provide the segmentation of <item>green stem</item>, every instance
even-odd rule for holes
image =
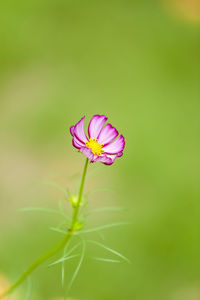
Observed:
[[[84,168],[81,182],[79,191],[77,205],[75,206],[73,215],[72,220],[71,226],[73,229],[76,223],[79,210],[82,198],[83,191],[85,179],[88,165],[89,160],[88,159],[87,157]]]
[[[76,207],[74,208],[71,225],[66,235],[62,241],[57,245],[40,257],[27,268],[27,269],[17,281],[4,292],[0,295],[0,299],[1,299],[13,291],[26,280],[29,275],[39,266],[44,262],[53,256],[65,247],[65,246],[68,242],[72,236],[75,230],[75,226],[77,221],[78,215],[79,210],[82,198],[83,191],[85,180],[87,169],[89,159],[87,157],[85,164],[82,176],[79,192],[78,197],[78,201]]]

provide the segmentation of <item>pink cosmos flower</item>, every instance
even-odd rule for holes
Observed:
[[[94,115],[91,120],[88,127],[88,133],[89,139],[86,135],[84,129],[84,124],[85,116],[75,125],[70,128],[70,132],[73,138],[72,143],[75,148],[76,148],[86,156],[88,157],[91,162],[96,162],[98,161],[103,163],[106,165],[111,165],[117,157],[121,157],[123,155],[123,151],[125,146],[125,140],[122,135],[118,136],[118,131],[109,123],[105,125],[107,118],[105,115]]]

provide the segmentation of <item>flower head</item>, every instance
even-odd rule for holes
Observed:
[[[73,146],[89,158],[90,161],[93,162],[99,161],[107,165],[111,165],[117,157],[121,157],[123,155],[123,151],[125,146],[125,141],[122,135],[118,136],[119,134],[117,130],[109,123],[105,125],[107,118],[105,115],[94,115],[91,120],[88,127],[88,138],[86,135],[84,129],[84,124],[85,116],[75,125],[70,128],[70,132],[73,138],[72,142]]]

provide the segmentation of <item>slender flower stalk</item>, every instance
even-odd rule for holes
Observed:
[[[82,198],[84,185],[85,181],[86,174],[89,160],[87,157],[86,160],[84,168],[82,177],[79,191],[77,204],[76,205],[74,209],[74,211],[72,219],[71,230],[73,230],[76,224],[78,214]]]
[[[82,176],[80,187],[79,189],[78,200],[73,212],[71,224],[63,240],[57,245],[40,257],[27,268],[27,269],[17,281],[5,291],[0,295],[0,299],[2,299],[6,296],[12,292],[26,280],[32,273],[35,270],[43,263],[47,260],[52,257],[59,252],[65,247],[76,230],[76,224],[78,220],[78,215],[81,202],[83,193],[84,186],[86,175],[88,164],[89,159],[87,157],[86,160]]]

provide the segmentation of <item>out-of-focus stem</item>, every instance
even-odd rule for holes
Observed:
[[[27,268],[27,269],[17,281],[4,292],[0,295],[0,299],[1,299],[13,291],[27,279],[34,270],[38,267],[44,262],[53,256],[65,247],[65,246],[69,241],[73,234],[75,230],[76,223],[78,218],[78,214],[82,198],[83,191],[85,180],[87,169],[89,159],[87,157],[85,164],[83,172],[80,186],[79,191],[77,204],[74,208],[73,214],[72,217],[72,221],[67,233],[63,240],[57,245],[40,257]]]

